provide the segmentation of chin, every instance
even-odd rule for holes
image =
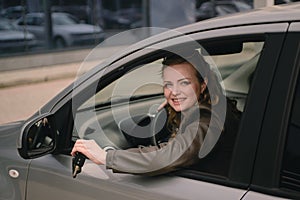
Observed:
[[[180,105],[176,105],[170,104],[173,109],[177,112],[181,112],[181,110],[182,110]]]
[[[174,110],[177,112],[181,112],[187,109],[187,107],[182,105],[176,105],[178,106],[173,106]]]

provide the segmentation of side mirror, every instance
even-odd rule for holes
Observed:
[[[56,136],[55,132],[55,128],[53,120],[53,115],[49,114],[45,115],[43,115],[25,124],[22,130],[19,138],[18,149],[20,156],[26,159],[39,157],[53,152],[55,149],[56,144],[55,140]]]

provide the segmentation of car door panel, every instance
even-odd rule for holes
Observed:
[[[0,164],[1,164],[0,173],[0,199],[13,200],[20,200],[25,199],[26,191],[26,182],[28,170],[30,163],[30,161],[24,161],[17,153],[17,152],[11,149],[7,148],[6,150],[1,149]],[[15,134],[11,133],[9,134],[13,135]],[[7,157],[3,157],[3,155],[7,156]],[[9,159],[7,159],[8,156]]]
[[[204,199],[239,199],[244,195],[245,191],[241,189],[235,189],[228,187],[185,178],[171,176],[149,177],[126,174],[122,174],[114,173],[110,170],[105,169],[105,167],[97,165],[88,160],[84,166],[81,173],[75,178],[72,177],[71,166],[71,157],[62,155],[49,155],[33,160],[30,167],[27,185],[27,199],[39,199],[50,200],[62,198],[66,200],[87,199],[122,199],[194,199],[201,197]]]
[[[290,198],[285,198],[273,196],[260,193],[251,191],[249,191],[242,200],[286,200]]]

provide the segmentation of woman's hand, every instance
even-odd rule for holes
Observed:
[[[167,105],[167,100],[163,100],[165,101],[161,104],[160,105],[157,110],[158,111],[159,111]]]
[[[78,139],[75,144],[70,155],[75,156],[76,152],[80,152],[93,162],[97,164],[106,164],[106,151],[101,148],[94,140],[88,140]]]

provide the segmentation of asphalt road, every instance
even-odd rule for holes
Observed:
[[[21,85],[13,87],[9,87],[0,89],[0,111],[1,109],[0,116],[0,124],[3,124],[20,120],[26,119],[38,110],[42,106],[46,103],[59,92],[64,88],[70,84],[71,84],[74,78],[64,78],[66,79],[61,79],[43,82],[33,84]]]

